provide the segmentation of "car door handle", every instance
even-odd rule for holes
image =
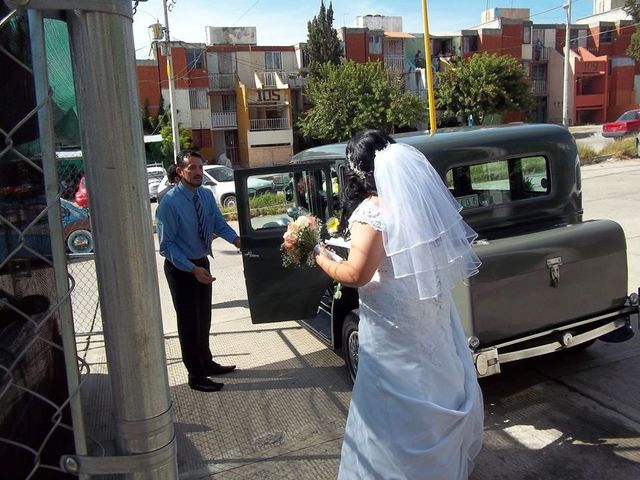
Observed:
[[[247,251],[247,252],[243,254],[248,258],[260,258],[260,255],[254,253],[250,251]]]

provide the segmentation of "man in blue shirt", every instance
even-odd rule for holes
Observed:
[[[240,249],[240,238],[224,219],[211,192],[202,186],[203,175],[203,158],[197,151],[187,150],[179,153],[177,167],[179,182],[175,187],[166,193],[156,212],[157,227],[160,243],[160,254],[165,257],[164,269],[177,317],[178,330],[183,362],[188,371],[190,387],[195,390],[207,392],[220,390],[224,384],[211,381],[208,376],[232,372],[236,365],[223,366],[213,361],[209,343],[211,321],[212,277],[207,256],[212,254],[211,243],[214,233]]]

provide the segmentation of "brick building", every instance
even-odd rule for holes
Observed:
[[[293,154],[293,129],[294,109],[300,103],[303,80],[299,75],[300,52],[293,46],[257,46],[255,27],[206,27],[206,44],[171,43],[174,74],[174,95],[179,125],[191,131],[194,147],[199,148],[210,161],[214,162],[224,153],[235,166],[255,167],[287,163]],[[137,60],[140,98],[143,106],[146,102],[150,115],[157,113],[161,95],[167,109],[169,102],[165,46],[157,43],[153,46],[157,60]]]

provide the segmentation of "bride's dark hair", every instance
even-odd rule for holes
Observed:
[[[356,133],[349,141],[346,148],[347,167],[345,184],[342,189],[342,211],[340,229],[346,232],[349,218],[357,206],[368,197],[377,193],[374,175],[374,161],[376,152],[383,149],[388,145],[396,142],[389,135],[379,130],[366,130]]]

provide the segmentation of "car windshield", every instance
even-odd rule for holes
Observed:
[[[220,167],[212,168],[206,168],[205,166],[205,171],[218,182],[230,182],[234,180],[233,169],[223,166]]]
[[[617,121],[626,121],[633,120],[638,118],[638,112],[634,111],[628,111],[630,112],[626,112],[619,117]]]

